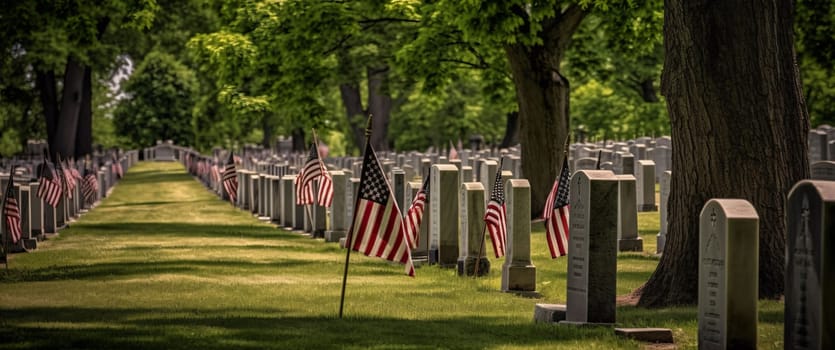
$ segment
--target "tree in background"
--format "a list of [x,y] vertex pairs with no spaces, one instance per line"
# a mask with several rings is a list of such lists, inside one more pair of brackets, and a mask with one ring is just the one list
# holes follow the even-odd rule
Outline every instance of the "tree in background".
[[808,107],[812,125],[826,124],[835,125],[835,91],[835,39],[835,3],[831,1],[799,0],[797,4],[795,25],[796,41],[801,78],[803,85],[804,97]]
[[[152,21],[156,3],[152,0],[44,2],[28,1],[5,4],[0,11],[0,26],[3,37],[0,45],[3,51],[12,55],[12,59],[2,61],[4,71],[11,71],[10,77],[24,76],[27,81],[25,85],[17,85],[17,98],[12,103],[23,107],[22,120],[34,117],[33,96],[39,103],[38,113],[43,116],[45,133],[53,155],[73,156],[79,157],[92,152],[92,100],[93,70],[109,70],[118,50],[120,33],[137,30],[146,26]],[[20,137],[28,139],[31,135],[22,127]]]
[[151,52],[145,56],[125,85],[124,91],[128,96],[114,111],[114,124],[118,133],[128,137],[134,147],[146,147],[155,144],[157,140],[172,140],[177,144],[187,145],[192,144],[194,136],[191,126],[191,115],[194,102],[197,81],[192,71],[167,53]]
[[741,198],[752,202],[759,215],[759,294],[761,298],[778,298],[784,289],[785,204],[788,191],[798,181],[808,177],[807,138],[809,123],[797,70],[792,29],[793,2],[773,0],[755,4],[744,1],[668,0],[665,4],[664,40],[666,49],[662,86],[672,123],[673,173],[669,203],[668,241],[657,269],[643,288],[639,305],[655,307],[697,303],[699,240],[699,214],[705,202],[712,198]]

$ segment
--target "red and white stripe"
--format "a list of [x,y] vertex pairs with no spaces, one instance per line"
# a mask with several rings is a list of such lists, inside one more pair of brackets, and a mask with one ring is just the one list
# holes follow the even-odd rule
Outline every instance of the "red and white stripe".
[[21,224],[20,209],[14,196],[8,193],[3,211],[5,218],[6,226],[9,232],[12,243],[16,244],[21,239],[22,235]]
[[379,257],[391,261],[405,264],[405,274],[414,277],[414,268],[409,247],[409,243],[402,229],[402,218],[394,199],[390,197],[385,206],[373,201],[361,199],[358,204],[352,228],[352,249],[368,256]]
[[423,187],[416,195],[409,208],[405,217],[404,230],[405,235],[410,238],[410,248],[415,249],[419,243],[420,227],[421,224],[426,202],[426,193]]
[[331,207],[333,200],[333,182],[332,178],[328,172],[324,170],[323,174],[320,178],[319,183],[319,189],[317,198],[317,202],[320,206],[327,207]]
[[552,258],[555,258],[567,255],[568,250],[569,228],[569,206],[564,206],[559,208],[553,209],[552,214],[545,219],[546,231],[546,239]]
[[487,229],[490,234],[492,244],[496,259],[504,256],[506,252],[507,231],[506,218],[506,206],[503,202],[501,204],[491,199],[488,203],[484,219],[487,226]]

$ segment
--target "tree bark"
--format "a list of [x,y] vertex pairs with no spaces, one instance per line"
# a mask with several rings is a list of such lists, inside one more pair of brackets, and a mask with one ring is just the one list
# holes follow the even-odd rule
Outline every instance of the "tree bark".
[[759,297],[778,298],[784,289],[785,201],[791,186],[809,175],[807,152],[808,115],[801,92],[792,36],[792,2],[773,0],[759,2],[691,0],[666,0],[665,5],[665,65],[662,77],[662,92],[666,98],[672,125],[673,155],[673,173],[669,203],[668,238],[664,253],[655,272],[643,288],[639,305],[650,307],[697,303],[699,241],[698,220],[701,208],[709,198],[742,198],[752,202],[759,215]]
[[68,157],[75,154],[75,142],[81,106],[83,87],[84,68],[73,57],[69,58],[66,66],[63,86],[61,106],[55,132],[54,143],[49,145],[53,152],[59,154],[63,157]]
[[367,113],[363,109],[359,86],[356,82],[348,82],[339,85],[341,98],[346,111],[346,119],[350,128],[352,139],[357,150],[362,151],[365,141],[365,132],[364,132],[366,116]]
[[292,145],[292,151],[297,152],[304,152],[306,144],[305,139],[305,133],[304,129],[300,128],[296,128],[291,131]]
[[84,68],[82,90],[82,98],[79,113],[75,141],[75,151],[74,155],[76,159],[82,159],[85,155],[93,153],[92,126],[92,89],[91,68],[88,66]]
[[388,141],[388,128],[392,105],[392,100],[390,95],[387,90],[387,83],[389,71],[389,67],[385,66],[381,68],[367,67],[368,91],[368,109],[373,118],[372,122],[373,132],[371,136],[371,142],[376,151],[386,151],[390,149]]
[[44,115],[44,121],[46,126],[47,138],[47,142],[50,147],[50,153],[54,160],[56,154],[51,146],[54,142],[58,118],[58,103],[56,90],[55,73],[52,71],[46,71],[36,70],[36,87],[39,92],[41,105]]
[[562,166],[566,137],[569,131],[569,82],[559,71],[561,60],[571,41],[572,36],[587,13],[578,4],[572,4],[556,16],[543,21],[540,36],[544,45],[528,46],[521,44],[506,45],[504,49],[508,59],[516,92],[519,110],[520,136],[522,152],[522,170],[531,185],[531,217],[539,217],[547,196]]
[[505,134],[499,148],[507,148],[519,144],[519,113],[515,111],[506,114],[506,125]]

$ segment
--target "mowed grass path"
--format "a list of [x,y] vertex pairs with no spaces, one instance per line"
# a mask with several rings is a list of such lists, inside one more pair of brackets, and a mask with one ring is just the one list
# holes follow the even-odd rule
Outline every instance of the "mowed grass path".
[[[529,299],[499,292],[502,261],[493,258],[489,278],[477,279],[457,277],[454,270],[426,266],[419,268],[415,279],[404,276],[402,267],[352,253],[344,320],[337,319],[345,251],[332,244],[275,228],[221,201],[183,171],[177,163],[141,163],[133,168],[103,203],[32,253],[12,255],[10,272],[0,272],[0,348],[170,348],[399,349],[449,348],[454,349],[639,348],[642,344],[614,337],[610,328],[580,328],[532,323],[534,303],[565,303],[566,258],[550,260],[540,223],[532,234],[532,252],[538,275],[537,284],[543,298]],[[672,327],[679,346],[695,347],[696,313],[694,306],[651,311],[623,305],[618,308],[618,325],[629,327]],[[623,295],[642,284],[654,269],[658,259],[648,254],[619,254],[618,295]],[[761,302],[760,347],[778,347],[781,336],[782,303]],[[640,219],[646,252],[653,252],[658,223],[656,213],[645,213]]]

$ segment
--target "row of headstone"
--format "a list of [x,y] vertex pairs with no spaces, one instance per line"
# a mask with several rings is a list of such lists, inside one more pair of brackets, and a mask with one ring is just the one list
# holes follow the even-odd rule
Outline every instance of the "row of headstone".
[[[47,239],[56,234],[88,210],[96,206],[102,198],[106,197],[118,180],[117,170],[113,165],[114,161],[119,162],[124,172],[139,160],[139,151],[129,151],[112,161],[104,159],[114,159],[112,155],[92,155],[92,163],[98,165],[96,172],[99,189],[90,200],[86,199],[82,190],[81,180],[75,180],[77,183],[68,194],[66,185],[56,207],[47,204],[38,195],[40,184],[37,172],[38,166],[42,163],[42,159],[33,158],[27,163],[15,164],[15,169],[4,169],[9,172],[14,171],[14,195],[18,202],[21,218],[21,240],[15,245],[10,247],[10,252],[23,252],[36,249],[38,242]],[[8,184],[10,173],[0,173],[0,187],[2,191],[0,195],[0,201],[4,200],[5,190]],[[79,161],[71,166],[80,168],[84,166],[84,161]],[[5,225],[1,225],[0,231],[5,239]],[[80,175],[85,176],[82,170]]]
[[[699,347],[709,349],[746,348],[757,348],[758,304],[758,264],[759,220],[756,210],[748,201],[736,199],[712,199],[704,207],[700,215],[698,335]],[[803,180],[794,186],[788,196],[786,215],[787,228],[785,284],[784,349],[835,349],[835,286],[835,231],[830,224],[835,217],[835,182],[823,180]]]

